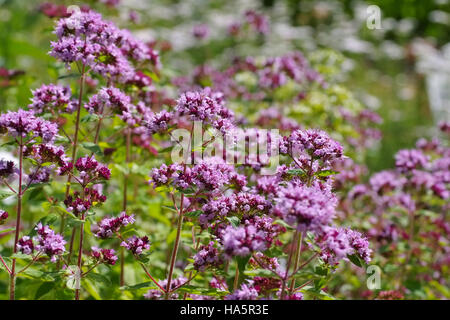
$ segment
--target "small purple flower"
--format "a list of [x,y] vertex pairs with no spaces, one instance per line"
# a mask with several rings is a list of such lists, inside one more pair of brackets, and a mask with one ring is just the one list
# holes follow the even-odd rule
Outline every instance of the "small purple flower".
[[76,106],[76,102],[71,100],[71,92],[70,87],[65,87],[58,85],[50,84],[48,85],[43,85],[39,88],[32,91],[33,95],[31,99],[32,103],[28,107],[33,110],[36,114],[40,114],[46,112],[53,112],[58,111],[70,113],[74,111]]
[[225,300],[256,300],[258,297],[258,291],[253,287],[251,282],[247,284],[243,283],[239,289],[235,290],[232,294],[225,296]]
[[134,215],[127,215],[126,212],[122,212],[119,216],[115,218],[105,218],[99,222],[98,226],[94,229],[95,236],[104,239],[112,237],[115,233],[119,231],[121,228],[134,223],[135,221]]
[[110,114],[108,113],[118,114],[121,119],[126,122],[130,124],[134,124],[134,119],[132,113],[136,110],[135,106],[131,104],[131,98],[119,89],[112,87],[100,89],[98,93],[90,98],[89,102],[83,106],[90,112],[88,113],[103,114],[103,113]]
[[401,150],[395,155],[396,167],[402,172],[407,172],[416,169],[421,168],[425,168],[428,162],[429,158],[420,151],[421,150],[412,149],[410,150]]
[[169,124],[172,120],[174,115],[170,112],[164,110],[156,114],[152,114],[150,117],[145,120],[145,125],[149,130],[151,134],[157,133],[161,133],[167,131]]
[[15,170],[14,163],[13,161],[9,161],[5,160],[1,159],[3,160],[0,160],[0,178],[7,178],[14,173]]
[[215,92],[208,88],[204,88],[203,90],[197,91],[190,91],[181,95],[177,102],[177,105],[175,109],[181,116],[186,115],[193,121],[202,121],[212,125],[215,129],[219,130],[224,134],[229,130],[233,128],[233,123],[234,115],[232,111],[225,107],[224,96],[222,92]]
[[136,255],[140,255],[142,254],[144,250],[146,250],[150,249],[150,245],[148,237],[146,236],[140,238],[136,236],[134,236],[121,243],[121,246],[124,247],[129,250],[134,254]]
[[302,184],[298,185],[294,183],[290,182],[285,187],[281,187],[278,192],[273,210],[274,215],[280,216],[290,225],[294,227],[301,232],[306,231],[320,231],[330,224],[335,215],[335,210],[337,203],[336,197],[328,190],[323,190],[317,186],[313,186],[309,187]]
[[193,27],[192,33],[195,38],[200,39],[205,39],[209,34],[209,29],[207,25],[205,24],[198,24]]
[[199,250],[194,256],[194,267],[196,270],[203,271],[209,267],[219,267],[223,262],[219,254],[218,249],[214,247],[214,242],[212,241],[207,245],[202,245]]
[[34,239],[37,243],[35,247],[36,251],[41,251],[46,254],[50,257],[52,262],[56,262],[57,256],[61,256],[65,251],[65,246],[66,242],[60,234],[57,234],[51,229],[47,226],[43,226],[40,222],[36,227],[38,235]]
[[248,256],[255,251],[264,251],[268,248],[268,244],[266,240],[267,233],[263,230],[258,229],[256,225],[250,224],[246,224],[248,225],[238,227],[236,228],[230,225],[225,228],[222,232],[221,238],[223,245],[226,257],[231,258],[235,256],[239,256],[243,257]]
[[23,236],[23,237],[19,239],[16,247],[18,251],[24,254],[32,254],[34,250],[34,244],[32,240],[29,236]]
[[16,112],[11,111],[0,115],[0,133],[4,133],[7,132],[12,138],[21,137],[26,138],[29,134],[33,137],[41,137],[44,143],[52,143],[58,132],[58,128],[56,124],[35,116],[33,111],[25,111],[20,109]]
[[112,249],[101,249],[96,247],[92,247],[91,250],[91,255],[97,260],[102,263],[103,263],[111,265],[115,265],[115,264],[118,259],[119,258],[115,255],[115,251]]
[[5,211],[0,209],[0,225],[5,223],[5,222],[9,215],[8,212]]
[[310,129],[308,130],[297,130],[291,133],[289,137],[285,138],[280,147],[281,152],[290,154],[296,158],[306,154],[314,160],[321,160],[324,164],[328,164],[333,160],[343,157],[343,149],[340,144],[332,139],[324,132],[320,130]]

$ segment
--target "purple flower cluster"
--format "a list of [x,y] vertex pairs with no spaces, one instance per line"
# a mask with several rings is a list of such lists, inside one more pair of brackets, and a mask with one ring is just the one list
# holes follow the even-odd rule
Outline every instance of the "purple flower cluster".
[[20,137],[25,138],[30,134],[32,138],[41,137],[44,143],[49,143],[53,142],[58,132],[58,128],[56,124],[35,116],[33,111],[25,111],[20,109],[16,112],[11,111],[0,115],[0,133],[8,133],[12,137],[16,138]]
[[[110,170],[104,165],[96,161],[94,156],[85,156],[77,159],[75,166],[79,173],[79,177],[78,181],[83,187],[88,185],[89,183],[93,183],[99,180],[109,180],[111,176]],[[73,167],[73,163],[69,161],[65,166],[61,168],[59,174],[62,175],[72,171]]]
[[98,262],[107,264],[111,265],[115,265],[115,264],[118,259],[119,258],[115,255],[115,251],[112,249],[101,249],[97,247],[92,247],[91,249],[91,253],[92,257],[98,261]]
[[258,291],[253,287],[251,282],[247,284],[243,283],[240,288],[236,290],[231,294],[226,296],[225,299],[228,300],[256,300],[258,297]]
[[249,223],[244,226],[235,227],[231,225],[227,226],[222,232],[221,239],[226,257],[230,258],[235,256],[239,256],[243,257],[248,256],[255,251],[265,251],[268,247],[268,242],[266,241],[267,233],[265,230],[260,229],[255,225]]
[[232,111],[225,107],[224,97],[221,92],[213,92],[210,88],[206,88],[200,91],[190,91],[181,95],[177,102],[176,111],[180,116],[187,115],[191,121],[202,121],[213,126],[215,129],[220,130],[223,134],[234,127],[233,123],[234,115]]
[[349,255],[356,254],[367,263],[370,263],[372,251],[369,247],[369,244],[366,238],[363,237],[359,232],[348,229],[330,227],[326,229],[324,233],[319,236],[318,242],[321,249],[321,258],[327,263],[331,265],[335,265],[339,263],[340,260],[345,259]]
[[113,23],[103,20],[101,15],[88,9],[87,11],[75,12],[69,17],[59,20],[55,30],[57,41],[51,43],[52,49],[49,54],[67,64],[77,62],[89,67],[95,72],[105,77],[110,77],[122,82],[126,82],[134,76],[135,72],[133,64],[138,63],[151,63],[155,68],[159,68],[159,58],[158,53],[138,40],[133,37],[129,31],[118,29]]
[[145,118],[145,124],[146,128],[148,128],[151,134],[157,133],[161,133],[167,131],[169,125],[173,118],[173,114],[172,113],[165,110],[163,110],[156,114],[152,114]]
[[1,159],[0,162],[0,178],[7,178],[14,173],[15,169],[14,162]]
[[72,213],[77,217],[82,216],[82,214],[86,212],[95,204],[102,203],[106,201],[106,197],[93,188],[84,188],[84,193],[82,196],[79,191],[74,191],[73,196],[69,195],[64,201],[68,211]]
[[335,215],[335,210],[337,203],[336,197],[327,189],[323,189],[318,186],[314,185],[310,187],[302,184],[298,184],[291,182],[284,187],[280,188],[275,199],[275,204],[273,210],[274,214],[281,217],[290,225],[302,232],[307,231],[312,231],[321,232],[323,228],[330,224]]
[[123,227],[127,226],[129,224],[133,224],[135,221],[134,215],[127,215],[126,212],[122,212],[118,217],[114,218],[105,218],[99,222],[97,227],[93,230],[95,234],[95,236],[103,239],[111,237]]
[[101,114],[108,112],[118,114],[121,119],[126,122],[130,124],[134,124],[133,111],[134,113],[135,107],[131,103],[131,98],[119,89],[114,87],[100,89],[98,93],[91,97],[88,103],[84,106],[90,113]]
[[172,164],[168,166],[164,164],[159,168],[154,168],[151,174],[151,178],[149,182],[156,187],[166,185],[171,185],[181,189],[185,189],[196,186],[199,191],[212,192],[214,193],[224,186],[233,184],[240,188],[244,187],[246,183],[245,176],[237,174],[232,166],[225,163],[221,160],[214,158],[210,159],[204,160],[191,168],[187,167],[185,169],[182,165],[176,164]]
[[[143,296],[147,299],[152,300],[158,300],[162,298],[164,294],[161,290],[155,289],[151,289]],[[184,277],[177,277],[179,278],[172,279],[171,284],[169,290],[172,290],[182,285],[188,281],[189,280]],[[159,282],[159,283],[163,288],[167,288],[167,284],[168,280],[166,279]],[[168,297],[171,299],[175,299],[179,296],[178,295],[177,293],[173,293]]]
[[150,244],[149,240],[147,236],[141,237],[134,236],[130,238],[129,238],[121,243],[121,246],[129,250],[135,255],[140,255],[142,254],[144,250],[146,250],[150,249]]
[[16,246],[17,250],[18,251],[24,254],[32,254],[34,251],[34,244],[32,239],[28,236],[23,236],[23,237],[19,239]]
[[[67,165],[70,159],[66,156],[64,148],[62,146],[58,146],[51,144],[39,144],[37,145],[33,145],[30,150],[30,154],[34,160],[41,165],[47,163],[57,164],[59,167],[63,167]],[[28,156],[28,148],[24,153]]]
[[27,254],[32,254],[34,250],[47,254],[51,259],[52,262],[56,262],[58,256],[61,256],[65,251],[65,246],[66,242],[60,234],[56,234],[52,229],[39,223],[35,228],[37,232],[37,236],[32,239],[28,236],[25,236],[20,239],[17,244],[17,250],[22,253]]
[[339,143],[329,137],[324,131],[312,129],[308,130],[297,130],[292,132],[290,136],[285,138],[280,146],[280,151],[283,153],[289,154],[296,158],[308,155],[311,159],[320,160],[326,165],[330,163],[330,161],[343,157],[343,148]]
[[252,10],[247,10],[244,14],[247,22],[254,30],[263,35],[267,35],[269,33],[270,29],[269,22],[267,17]]
[[209,30],[208,25],[204,24],[198,24],[193,27],[192,32],[193,36],[198,39],[205,39],[209,34]]
[[268,201],[262,196],[245,192],[241,192],[236,194],[222,196],[217,199],[211,200],[202,207],[203,214],[199,216],[200,224],[204,225],[213,220],[219,220],[234,213],[249,214],[253,212],[259,213],[263,213],[268,211],[271,205],[269,201]]
[[37,114],[48,112],[54,113],[55,111],[59,111],[67,113],[72,113],[76,108],[77,102],[71,100],[71,92],[70,87],[64,87],[60,85],[51,84],[47,85],[43,85],[39,88],[32,91],[32,96],[31,101],[33,102],[27,106]]
[[395,161],[396,166],[399,170],[403,172],[407,172],[415,169],[424,168],[428,162],[429,158],[420,151],[421,150],[412,149],[410,150],[400,150],[395,156]]
[[219,250],[214,246],[214,242],[212,241],[207,245],[202,245],[199,250],[194,256],[194,267],[196,270],[203,271],[210,267],[219,267],[223,262],[222,258],[220,257]]

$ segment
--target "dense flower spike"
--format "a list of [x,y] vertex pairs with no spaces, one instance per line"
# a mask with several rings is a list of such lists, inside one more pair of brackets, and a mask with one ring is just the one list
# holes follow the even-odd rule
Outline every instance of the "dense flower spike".
[[146,250],[150,249],[150,245],[148,237],[146,236],[140,238],[136,236],[134,236],[121,243],[121,246],[129,250],[134,254],[136,255],[140,255],[142,254],[144,250]]
[[99,222],[98,226],[94,230],[96,236],[100,238],[110,238],[121,229],[121,228],[134,223],[135,221],[134,215],[128,215],[123,211],[118,217],[114,218],[105,218]]
[[29,134],[31,138],[40,137],[44,143],[49,143],[53,142],[58,132],[58,128],[56,124],[35,116],[33,111],[25,111],[20,109],[16,112],[11,111],[0,115],[0,133],[8,133],[11,137],[19,139],[19,137],[26,138]]
[[36,114],[40,114],[46,112],[53,112],[59,111],[68,113],[72,113],[76,108],[76,101],[71,101],[71,91],[69,87],[65,87],[58,85],[51,84],[47,85],[43,85],[39,88],[32,91],[32,95],[33,95],[31,99],[32,103],[28,107],[33,110]]

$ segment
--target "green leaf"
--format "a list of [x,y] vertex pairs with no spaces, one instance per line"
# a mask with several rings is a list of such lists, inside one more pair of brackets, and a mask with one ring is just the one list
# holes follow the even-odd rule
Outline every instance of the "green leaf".
[[240,219],[238,217],[234,216],[230,217],[227,217],[227,219],[234,227],[238,227],[240,223]]
[[37,300],[43,296],[48,293],[54,288],[56,283],[54,282],[44,282],[38,289],[35,295],[34,299]]
[[1,190],[0,193],[0,200],[3,200],[15,194],[15,193],[9,190]]
[[292,170],[288,170],[288,174],[298,176],[304,176],[305,174],[305,172],[303,170],[299,169],[290,169]]
[[197,218],[204,212],[201,210],[194,210],[196,211],[192,211],[185,214],[185,217],[192,218]]
[[352,254],[354,255],[347,255],[347,258],[355,265],[361,268],[363,268],[365,264],[363,260],[356,254]]
[[129,286],[125,286],[119,288],[122,290],[135,290],[147,288],[151,289],[155,289],[159,288],[151,281],[146,282],[142,283],[141,283]]
[[86,149],[92,152],[97,155],[102,155],[103,153],[101,149],[97,144],[90,142],[85,142],[81,145]]
[[108,286],[112,285],[111,284],[111,282],[109,278],[105,276],[98,273],[91,272],[87,274],[86,277],[87,278],[93,282],[94,284],[98,284]]
[[338,172],[331,170],[323,170],[321,171],[316,173],[315,175],[319,177],[327,177],[331,175],[335,175],[339,173],[340,172]]
[[174,146],[169,146],[171,147],[164,148],[158,151],[158,153],[166,153],[172,151],[172,148],[173,150]]

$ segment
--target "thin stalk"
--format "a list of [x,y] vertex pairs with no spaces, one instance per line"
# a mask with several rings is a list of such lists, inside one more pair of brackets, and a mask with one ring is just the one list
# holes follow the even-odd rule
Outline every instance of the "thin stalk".
[[[22,135],[20,139],[19,150],[19,184],[17,194],[17,214],[15,234],[15,238],[13,252],[14,254],[17,253],[17,245],[19,238],[20,228],[21,222],[22,200],[22,189],[23,167],[23,138]],[[13,257],[10,275],[10,300],[15,300],[15,291],[16,269],[16,259]]]
[[[127,131],[126,140],[126,158],[127,168],[130,161],[131,136],[131,129],[130,127]],[[128,180],[129,176],[127,172],[124,176],[123,197],[123,211],[126,211],[127,207],[127,198]],[[124,271],[125,273],[124,264],[124,249],[125,248],[121,247],[120,258],[121,261],[120,266],[120,286],[124,286]]]
[[286,284],[288,277],[288,276],[292,261],[294,250],[291,248],[288,259],[288,262],[287,262],[285,275],[282,280],[281,296],[280,297],[281,300],[284,300],[285,294]]
[[[297,270],[298,266],[300,262],[301,250],[302,250],[303,234],[298,231],[296,232],[297,244],[295,257],[294,266],[294,270]],[[292,294],[294,290],[295,286],[295,279],[292,279],[291,283],[290,292]],[[294,275],[293,273],[292,277]]]
[[[75,130],[72,145],[73,145],[72,154],[72,161],[75,161],[77,151],[79,131],[80,131],[80,123],[81,107],[83,95],[84,87],[86,72],[86,68],[84,64],[82,66],[80,80],[80,88],[79,92],[77,110],[75,126]],[[72,234],[69,247],[68,261],[70,262],[71,257],[73,248],[74,237],[76,230],[75,226],[72,231]],[[68,176],[65,195],[65,200],[69,196],[71,187],[71,183],[72,175],[69,174]],[[63,215],[61,220],[60,233],[63,234],[65,226],[65,215]]]
[[237,290],[239,277],[239,269],[237,261],[236,263],[236,268],[234,280],[233,285],[233,289],[234,291]]
[[[172,252],[170,266],[168,277],[168,279],[165,298],[167,299],[169,298],[169,294],[173,273],[174,267],[176,259],[178,249],[182,226],[183,216],[182,209],[181,209],[179,213],[178,221],[177,226],[177,232],[173,250]],[[182,207],[182,203],[181,206]]]
[[11,274],[11,270],[10,269],[6,263],[1,255],[0,256],[0,260],[9,274]]
[[[84,231],[84,222],[82,222],[80,226],[80,230],[79,247],[77,265],[78,269],[80,272],[81,275],[82,259],[83,251]],[[75,300],[79,300],[80,296],[80,290],[78,287],[75,291]],[[81,219],[84,221],[85,217],[85,213],[83,211]],[[84,189],[83,187],[82,195],[83,199],[85,198],[85,194]]]

